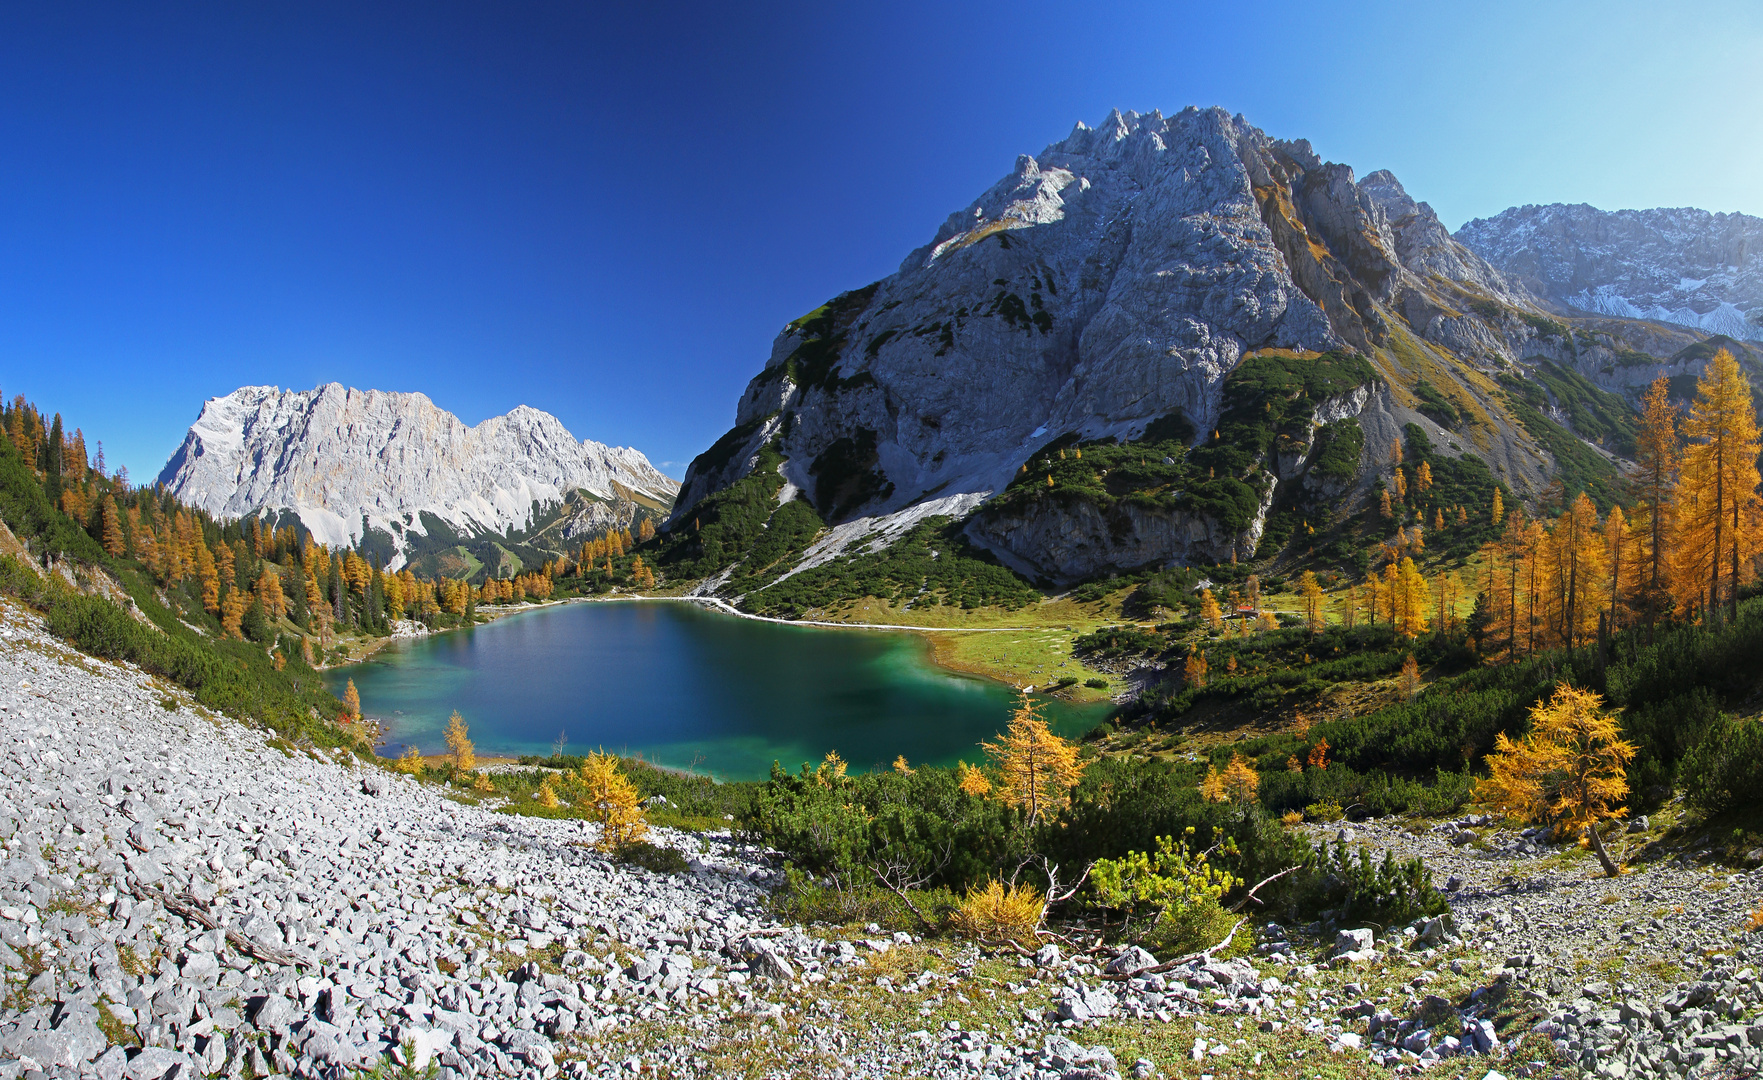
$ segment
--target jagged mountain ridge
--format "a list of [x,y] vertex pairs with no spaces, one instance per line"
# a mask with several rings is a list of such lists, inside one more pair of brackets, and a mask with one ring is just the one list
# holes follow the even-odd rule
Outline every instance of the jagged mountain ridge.
[[180,500],[222,518],[292,514],[322,543],[352,547],[376,536],[390,550],[392,566],[402,565],[410,549],[432,532],[505,535],[544,525],[560,542],[629,524],[638,510],[668,510],[678,487],[635,449],[577,440],[555,416],[524,405],[470,427],[422,394],[356,390],[332,383],[304,392],[254,385],[209,400],[158,478]]
[[[1218,419],[1223,383],[1246,357],[1356,350],[1371,360],[1376,378],[1312,418],[1362,421],[1368,445],[1382,449],[1411,421],[1423,421],[1417,387],[1424,383],[1470,418],[1462,439],[1516,487],[1536,486],[1548,460],[1507,412],[1494,378],[1535,354],[1548,322],[1538,298],[1450,236],[1427,204],[1413,200],[1387,171],[1356,180],[1352,168],[1322,161],[1305,142],[1279,141],[1220,109],[1189,109],[1171,117],[1116,112],[1095,130],[1083,125],[1036,157],[1023,155],[1010,175],[950,219],[889,278],[836,299],[785,328],[737,407],[736,426],[689,468],[671,527],[701,522],[693,507],[744,477],[773,450],[781,456],[782,501],[801,493],[849,540],[934,512],[965,516],[1004,488],[1042,447],[1058,437],[1135,439],[1158,419],[1178,414],[1200,439]],[[1303,478],[1306,452],[1295,451],[1245,472],[1261,504],[1246,526],[1222,534],[1207,521],[1164,514],[1148,541],[1135,524],[1060,514],[987,532],[980,514],[968,534],[1017,568],[1062,579],[1151,561],[1251,555],[1279,483]]]
[[1581,203],[1516,206],[1490,218],[1471,220],[1455,236],[1476,253],[1542,297],[1570,312],[1671,323],[1742,340],[1763,340],[1763,218],[1687,208],[1605,211]]

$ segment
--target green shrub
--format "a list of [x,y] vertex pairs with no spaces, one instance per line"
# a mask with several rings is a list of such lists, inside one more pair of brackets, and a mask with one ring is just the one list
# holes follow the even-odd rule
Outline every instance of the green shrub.
[[657,874],[677,874],[687,872],[689,864],[685,857],[676,849],[645,842],[639,842],[622,846],[617,852],[616,858],[620,862],[641,867]]
[[1736,720],[1723,715],[1706,729],[1705,734],[1683,761],[1679,776],[1687,802],[1709,814],[1719,814],[1763,803],[1763,724],[1753,719]]
[[1429,872],[1419,857],[1399,861],[1387,849],[1381,862],[1374,862],[1369,847],[1360,846],[1353,852],[1343,840],[1333,845],[1321,844],[1312,851],[1305,864],[1308,872],[1302,887],[1307,908],[1330,910],[1336,922],[1356,926],[1372,921],[1386,928],[1445,913],[1450,907],[1442,894],[1432,885]]
[[1084,681],[1084,686],[1093,689],[1106,689],[1109,684],[1105,678],[1093,677]]

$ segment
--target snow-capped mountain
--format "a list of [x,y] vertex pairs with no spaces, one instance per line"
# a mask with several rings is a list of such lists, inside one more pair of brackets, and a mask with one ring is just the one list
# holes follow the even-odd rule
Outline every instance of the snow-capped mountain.
[[1549,204],[1511,208],[1491,218],[1470,220],[1455,237],[1501,270],[1564,308],[1592,314],[1667,322],[1737,339],[1763,340],[1763,218],[1687,208],[1605,211],[1586,205]]
[[678,487],[636,450],[577,440],[554,416],[524,405],[470,428],[422,394],[355,390],[334,383],[303,392],[255,385],[209,400],[158,478],[181,501],[223,518],[291,511],[322,543],[353,546],[372,529],[388,534],[400,562],[409,537],[426,535],[425,514],[465,536],[525,529],[534,524],[535,510],[555,507],[574,491],[586,517],[577,532],[628,521],[636,503],[669,507]]

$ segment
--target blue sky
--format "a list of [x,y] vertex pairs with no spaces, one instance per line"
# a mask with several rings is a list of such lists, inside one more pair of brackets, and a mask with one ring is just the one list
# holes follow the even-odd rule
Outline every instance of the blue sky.
[[838,292],[878,278],[1014,163],[1107,111],[1219,104],[1360,172],[1389,168],[1452,227],[1517,203],[1571,201],[1611,208],[1680,205],[1763,214],[1763,95],[1751,73],[1763,42],[1763,6],[1752,3],[1190,3],[586,4],[92,4],[73,2],[0,7],[0,389],[60,411],[141,481],[156,474],[205,399],[248,383],[304,388],[325,382],[425,393],[472,424],[523,402],[556,413],[578,436],[637,446],[673,475],[730,425],[735,402],[782,324]]

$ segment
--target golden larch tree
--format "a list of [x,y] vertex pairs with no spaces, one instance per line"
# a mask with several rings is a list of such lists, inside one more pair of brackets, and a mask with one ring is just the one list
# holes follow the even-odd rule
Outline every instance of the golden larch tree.
[[1582,491],[1558,517],[1548,533],[1546,551],[1551,585],[1548,614],[1558,643],[1572,649],[1592,635],[1600,608],[1605,569],[1603,539],[1596,509],[1589,497]]
[[1633,534],[1629,527],[1621,506],[1615,504],[1606,519],[1603,538],[1608,577],[1606,589],[1609,629],[1612,633],[1627,624],[1631,598],[1635,593],[1634,566],[1635,558]]
[[1392,578],[1392,620],[1398,633],[1405,637],[1412,638],[1426,632],[1428,626],[1425,614],[1427,595],[1427,582],[1411,558],[1404,558]]
[[475,748],[468,736],[468,728],[459,712],[454,709],[449,719],[444,736],[455,770],[461,773],[471,772],[476,768]]
[[114,557],[122,557],[125,552],[125,546],[120,514],[114,498],[107,494],[102,501],[100,512],[100,530],[101,542],[106,552]]
[[964,761],[958,761],[957,770],[958,784],[960,791],[970,796],[983,798],[991,793],[992,785],[981,769],[970,766]]
[[1209,766],[1207,775],[1198,787],[1202,796],[1207,801],[1245,806],[1252,802],[1258,789],[1259,775],[1241,759],[1240,755],[1233,754],[1232,760],[1222,772],[1214,766]]
[[1305,570],[1300,579],[1300,587],[1305,606],[1305,618],[1306,626],[1312,634],[1320,632],[1324,628],[1326,599],[1314,572]]
[[1603,699],[1599,694],[1560,683],[1549,701],[1531,708],[1531,733],[1520,743],[1499,732],[1494,753],[1488,756],[1489,776],[1477,782],[1476,800],[1507,814],[1530,822],[1551,824],[1558,833],[1583,836],[1609,877],[1619,876],[1620,870],[1607,853],[1596,826],[1604,820],[1623,817],[1622,800],[1627,796],[1626,767],[1636,753],[1634,745],[1621,739],[1616,720],[1602,711]]
[[1640,467],[1636,485],[1638,524],[1645,543],[1644,566],[1636,586],[1639,604],[1650,628],[1667,609],[1671,561],[1669,547],[1673,530],[1671,517],[1672,493],[1679,452],[1676,408],[1668,401],[1668,380],[1662,375],[1650,385],[1643,399],[1642,419],[1636,440],[1636,461]]
[[1689,443],[1683,453],[1673,507],[1678,529],[1678,552],[1687,557],[1692,582],[1695,570],[1704,570],[1705,593],[1698,595],[1709,615],[1717,619],[1722,601],[1730,603],[1730,616],[1736,620],[1741,571],[1757,550],[1759,432],[1749,383],[1730,351],[1721,348],[1709,362],[1697,384],[1697,395],[1682,426]]
[[1493,493],[1490,512],[1490,520],[1495,524],[1500,524],[1504,517],[1504,507],[1501,489],[1496,487]]
[[1411,700],[1418,694],[1421,684],[1420,674],[1416,658],[1411,652],[1405,658],[1399,675],[1398,684],[1400,695],[1405,700]]
[[578,779],[583,789],[582,797],[576,802],[588,819],[601,825],[601,834],[597,846],[601,851],[613,851],[644,840],[647,835],[648,827],[638,792],[619,768],[616,758],[601,751],[587,755],[578,773]]
[[[1196,649],[1190,651],[1184,664],[1184,682],[1186,686],[1197,688],[1203,688],[1207,685],[1208,664],[1205,656],[1200,650]],[[1234,666],[1234,656],[1230,659]]]
[[361,718],[361,705],[359,693],[351,677],[347,682],[343,700],[346,714],[351,722],[358,722]]
[[1222,623],[1223,614],[1210,589],[1202,589],[1201,598],[1200,617],[1214,630],[1218,629]]
[[1002,796],[1008,803],[1026,810],[1031,825],[1043,814],[1064,806],[1070,790],[1080,778],[1083,770],[1076,745],[1052,733],[1039,714],[1040,706],[1024,692],[1005,732],[994,742],[981,742],[1001,779]]

